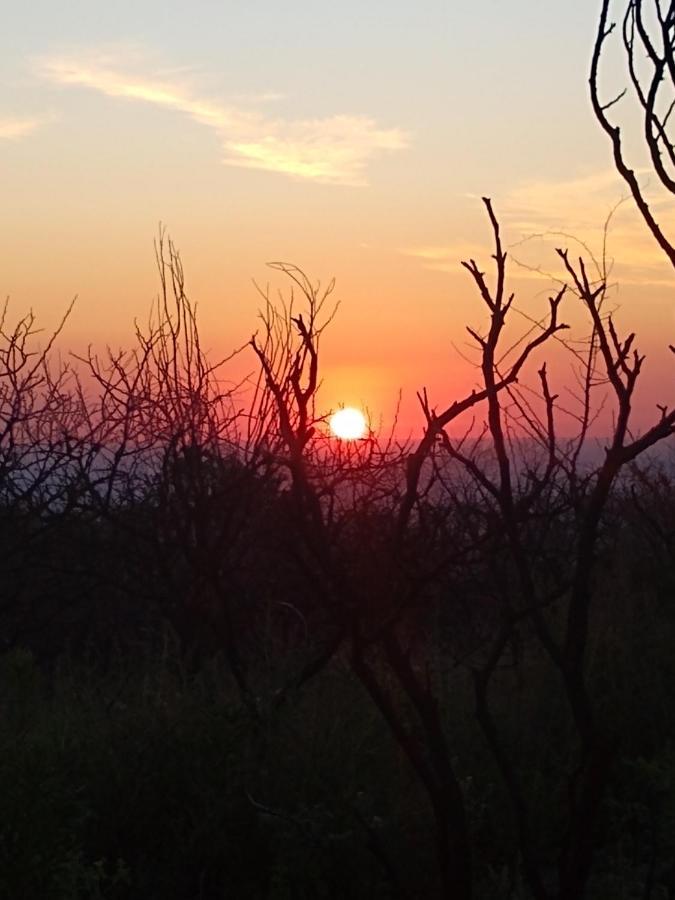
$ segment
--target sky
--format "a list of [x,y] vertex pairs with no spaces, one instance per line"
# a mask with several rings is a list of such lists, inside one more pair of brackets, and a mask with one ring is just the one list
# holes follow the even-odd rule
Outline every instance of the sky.
[[[479,0],[469,3],[452,0],[287,1],[161,0],[4,2],[0,42],[0,288],[17,316],[32,308],[46,329],[54,325],[73,296],[78,297],[61,343],[64,348],[129,344],[135,318],[143,319],[158,289],[153,247],[161,223],[180,250],[190,297],[198,303],[203,343],[218,355],[244,343],[255,330],[260,299],[254,284],[283,290],[283,277],[265,263],[280,260],[299,265],[313,281],[336,279],[335,298],[341,307],[322,344],[323,406],[364,405],[387,425],[401,390],[403,426],[419,427],[415,393],[424,386],[440,408],[476,383],[464,325],[482,326],[486,316],[460,260],[475,256],[489,272],[492,245],[481,197],[491,196],[510,252],[509,273],[520,315],[542,315],[561,270],[553,249],[560,245],[602,256],[604,221],[627,191],[613,169],[608,142],[593,118],[587,94],[588,68],[599,5],[591,0]],[[645,424],[672,394],[672,364],[666,349],[675,336],[674,278],[628,201],[613,214],[607,246],[618,322],[624,330],[635,330],[647,359],[638,417]],[[550,350],[561,393],[572,388],[569,358],[553,345]],[[623,81],[620,59],[608,55],[603,84],[609,92]],[[584,314],[572,296],[562,314],[584,335]],[[670,214],[665,199],[655,198],[664,217]],[[252,356],[236,364],[255,368]]]

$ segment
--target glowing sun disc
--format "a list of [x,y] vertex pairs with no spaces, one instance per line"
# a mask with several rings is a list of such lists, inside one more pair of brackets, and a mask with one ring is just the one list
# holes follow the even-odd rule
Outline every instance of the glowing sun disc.
[[356,440],[364,437],[367,432],[367,424],[365,416],[360,410],[350,407],[346,407],[339,410],[332,415],[329,422],[331,431],[333,435],[342,440]]

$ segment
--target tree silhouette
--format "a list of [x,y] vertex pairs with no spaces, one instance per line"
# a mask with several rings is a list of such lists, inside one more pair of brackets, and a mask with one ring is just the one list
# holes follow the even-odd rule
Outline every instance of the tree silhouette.
[[[266,306],[264,340],[251,342],[262,368],[261,414],[269,417],[269,442],[289,479],[297,533],[311,563],[306,570],[335,635],[307,671],[312,677],[341,652],[382,716],[428,796],[435,824],[441,896],[469,898],[472,892],[470,846],[464,800],[454,763],[452,725],[443,721],[436,673],[425,658],[424,623],[439,598],[438,583],[469,561],[482,567],[487,555],[504,560],[495,588],[500,608],[468,661],[473,677],[477,716],[511,799],[526,879],[534,897],[570,900],[583,896],[592,863],[595,825],[610,771],[611,738],[597,725],[586,676],[586,652],[597,540],[606,504],[621,468],[675,429],[675,414],[664,409],[658,422],[640,438],[628,440],[631,400],[643,361],[632,348],[634,337],[621,341],[611,318],[602,317],[598,304],[605,283],[591,285],[582,260],[575,268],[560,250],[573,290],[589,311],[593,333],[591,348],[599,346],[600,360],[617,400],[616,426],[603,465],[582,475],[577,462],[588,431],[585,423],[572,445],[561,445],[556,432],[556,395],[551,393],[545,364],[539,370],[541,415],[517,385],[529,358],[564,327],[557,316],[566,288],[550,299],[548,318],[504,360],[499,344],[514,297],[506,293],[506,257],[491,202],[484,200],[493,232],[496,273],[493,288],[474,259],[464,263],[491,318],[486,334],[469,329],[479,351],[482,387],[436,411],[424,391],[419,396],[426,423],[422,439],[399,459],[370,455],[383,467],[400,465],[401,483],[365,496],[365,512],[357,516],[339,503],[340,483],[350,478],[350,464],[336,467],[331,480],[324,477],[328,461],[313,408],[318,382],[320,315],[325,299],[297,269],[281,267],[301,291],[307,307],[305,314],[294,315],[291,301],[279,311]],[[558,888],[545,880],[525,788],[490,710],[489,691],[492,678],[530,629],[558,674],[578,738],[578,760],[564,778],[569,807],[562,812]],[[457,502],[456,488],[447,482],[447,463],[459,465],[475,483],[474,514],[480,524],[448,548],[444,518],[429,512]],[[446,427],[467,411],[486,407],[486,427],[470,449],[450,436]],[[510,397],[544,456],[533,467],[518,459],[518,439],[504,397]],[[535,532],[541,516],[572,524],[576,534],[562,561],[554,530],[545,546]],[[345,549],[344,538],[355,526],[359,544],[366,545],[378,575],[366,578],[362,566],[355,567],[354,544]],[[589,379],[583,403],[591,406]]]
[[658,0],[629,0],[622,5],[621,37],[628,77],[628,86],[608,99],[602,99],[600,88],[601,64],[617,22],[609,22],[610,12],[614,5],[612,0],[603,0],[592,58],[589,83],[593,112],[611,142],[616,169],[628,186],[639,212],[670,263],[675,267],[675,246],[657,217],[629,157],[622,128],[611,117],[631,97],[635,100],[642,119],[644,144],[659,185],[671,194],[675,193],[675,144],[673,140],[672,114],[675,106],[675,3]]

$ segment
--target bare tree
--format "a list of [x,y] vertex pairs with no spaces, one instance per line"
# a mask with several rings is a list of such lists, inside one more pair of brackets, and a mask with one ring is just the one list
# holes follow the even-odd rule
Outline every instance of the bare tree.
[[187,295],[181,259],[172,242],[160,231],[156,254],[161,289],[146,326],[136,325],[134,346],[129,350],[108,350],[100,355],[91,351],[79,358],[88,390],[83,392],[89,442],[95,450],[88,474],[90,513],[107,524],[111,535],[129,541],[129,554],[124,564],[128,577],[120,579],[120,587],[139,599],[145,591],[174,626],[189,656],[199,652],[199,644],[222,651],[244,703],[255,713],[255,702],[242,647],[248,632],[238,621],[236,609],[242,607],[242,567],[254,568],[248,523],[253,515],[262,516],[269,498],[264,464],[250,448],[254,445],[240,407],[239,385],[227,379],[226,359],[210,360],[202,348],[195,307]]
[[[0,330],[0,496],[5,507],[26,511],[38,528],[65,515],[75,532],[95,535],[96,555],[78,562],[81,590],[126,593],[133,606],[147,594],[185,635],[203,636],[222,654],[263,745],[266,718],[337,659],[348,667],[385,724],[428,807],[437,865],[436,895],[470,900],[478,877],[472,859],[471,821],[459,753],[464,725],[447,714],[446,676],[450,664],[469,671],[475,715],[512,812],[515,836],[510,853],[535,900],[577,900],[584,896],[593,865],[597,825],[612,771],[616,737],[599,710],[587,660],[597,590],[597,562],[607,510],[622,471],[675,431],[675,411],[662,405],[652,426],[639,436],[631,430],[631,410],[644,359],[604,310],[605,278],[591,279],[584,261],[559,251],[569,282],[550,297],[547,308],[516,340],[508,329],[516,303],[507,288],[507,258],[492,203],[484,199],[494,245],[492,278],[473,260],[464,262],[487,318],[486,326],[468,328],[476,352],[478,384],[465,395],[436,407],[424,389],[419,394],[424,429],[415,444],[370,433],[364,440],[345,444],[329,436],[318,403],[321,337],[333,317],[332,283],[322,290],[293,265],[273,264],[291,285],[290,296],[274,304],[265,291],[260,330],[247,344],[258,364],[258,377],[247,382],[249,398],[202,349],[194,306],[187,296],[180,257],[162,234],[156,248],[162,292],[146,326],[137,328],[133,349],[84,354],[81,378],[49,361],[54,338],[35,351],[33,318]],[[565,797],[565,805],[550,804],[557,837],[544,847],[535,824],[541,811],[499,712],[497,697],[505,671],[512,671],[533,697],[539,687],[528,666],[535,653],[538,665],[553,674],[567,711],[564,726],[572,737],[562,769],[546,776],[550,797]],[[560,439],[561,405],[541,355],[554,339],[571,349],[559,309],[574,294],[588,312],[592,336],[574,358],[581,365],[579,431],[573,440]],[[290,615],[306,637],[300,649],[265,682],[255,628],[270,610]],[[611,435],[599,464],[582,464],[599,382],[608,387],[614,411]],[[382,837],[355,811],[355,816],[396,897],[416,896]],[[444,620],[443,653],[430,654],[432,627]],[[114,544],[118,555],[95,571]],[[472,421],[459,438],[454,430],[470,416]]]
[[[279,460],[288,473],[297,526],[310,563],[307,569],[322,607],[331,615],[334,638],[307,671],[314,675],[340,650],[384,719],[428,797],[434,821],[441,896],[468,898],[472,895],[471,851],[463,796],[453,758],[452,740],[445,731],[436,679],[428,664],[420,664],[419,627],[431,609],[434,580],[451,559],[465,552],[465,548],[430,555],[422,551],[429,526],[429,497],[439,476],[431,461],[438,443],[447,437],[445,428],[468,411],[486,402],[495,430],[500,395],[517,382],[530,355],[564,327],[557,316],[564,289],[550,300],[548,319],[523,344],[503,372],[498,371],[499,346],[513,297],[506,294],[504,254],[497,222],[488,199],[485,203],[493,229],[498,276],[493,292],[474,260],[467,264],[491,319],[485,338],[472,331],[481,348],[483,386],[438,411],[432,408],[425,393],[419,396],[427,419],[424,433],[417,446],[398,460],[404,464],[403,480],[370,500],[374,512],[383,502],[386,512],[375,531],[373,519],[362,519],[358,540],[366,544],[378,577],[364,577],[363,568],[354,569],[353,556],[343,552],[346,516],[335,518],[335,498],[341,488],[334,480],[325,491],[325,458],[313,408],[318,382],[318,344],[324,324],[319,317],[326,297],[295,269],[283,267],[304,299],[307,310],[296,316],[290,303],[280,312],[268,306],[263,314],[264,337],[252,339],[252,347],[260,361],[263,381],[270,399],[261,399],[263,414],[270,415],[270,402],[278,423],[273,429]],[[381,467],[393,462],[384,455],[376,456]],[[341,478],[350,478],[349,466],[341,466]]]
[[[675,433],[675,411],[661,406],[657,422],[638,438],[630,435],[631,402],[644,359],[633,348],[634,334],[621,341],[612,318],[602,315],[599,302],[607,285],[590,282],[582,259],[574,266],[562,249],[560,253],[573,289],[590,313],[594,343],[599,347],[599,363],[616,402],[613,431],[600,466],[582,474],[579,463],[580,449],[587,435],[587,412],[592,405],[592,377],[585,378],[580,433],[567,447],[556,435],[556,395],[551,393],[545,365],[539,370],[542,410],[539,416],[528,398],[515,387],[512,393],[513,404],[532,439],[540,444],[545,457],[537,473],[520,462],[506,404],[495,400],[489,407],[487,428],[493,451],[490,467],[463,451],[447,437],[442,445],[449,456],[465,467],[491,509],[491,528],[505,538],[508,566],[497,568],[493,589],[502,609],[493,634],[469,660],[473,675],[477,717],[509,793],[517,827],[525,877],[534,898],[583,898],[595,849],[597,820],[610,775],[616,736],[598,720],[587,675],[587,651],[594,596],[598,541],[605,509],[621,470],[652,446]],[[559,675],[578,740],[578,756],[563,793],[569,798],[569,808],[563,817],[565,838],[560,848],[557,887],[545,876],[537,851],[527,793],[516,761],[511,757],[490,705],[490,686],[496,672],[514,656],[529,625]],[[553,522],[567,520],[574,541],[560,544],[560,530],[554,529],[548,541],[543,538]]]
[[75,373],[52,352],[72,308],[72,302],[56,328],[41,341],[41,331],[32,312],[10,325],[9,305],[6,301],[0,313],[0,526],[2,530],[2,551],[1,556],[3,589],[0,604],[5,646],[21,640],[28,642],[45,631],[63,603],[73,604],[76,597],[60,590],[63,580],[60,568],[45,546],[81,499],[80,472],[86,463],[87,447],[82,438],[82,425],[86,418]]
[[649,201],[632,163],[623,131],[613,118],[618,109],[632,96],[642,117],[644,142],[658,185],[675,194],[675,150],[672,116],[675,105],[675,4],[669,0],[622,0],[621,38],[628,74],[628,86],[607,99],[602,98],[599,85],[602,61],[617,23],[609,21],[613,0],[603,0],[592,58],[589,83],[593,110],[598,121],[611,141],[615,166],[629,188],[640,214],[671,264],[675,267],[675,247]]

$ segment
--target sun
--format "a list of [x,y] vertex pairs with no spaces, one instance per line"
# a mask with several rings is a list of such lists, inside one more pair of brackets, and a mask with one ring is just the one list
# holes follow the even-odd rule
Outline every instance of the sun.
[[356,440],[364,437],[368,430],[367,422],[363,413],[358,409],[351,407],[346,407],[339,410],[332,415],[329,422],[331,431],[333,435],[342,440]]

